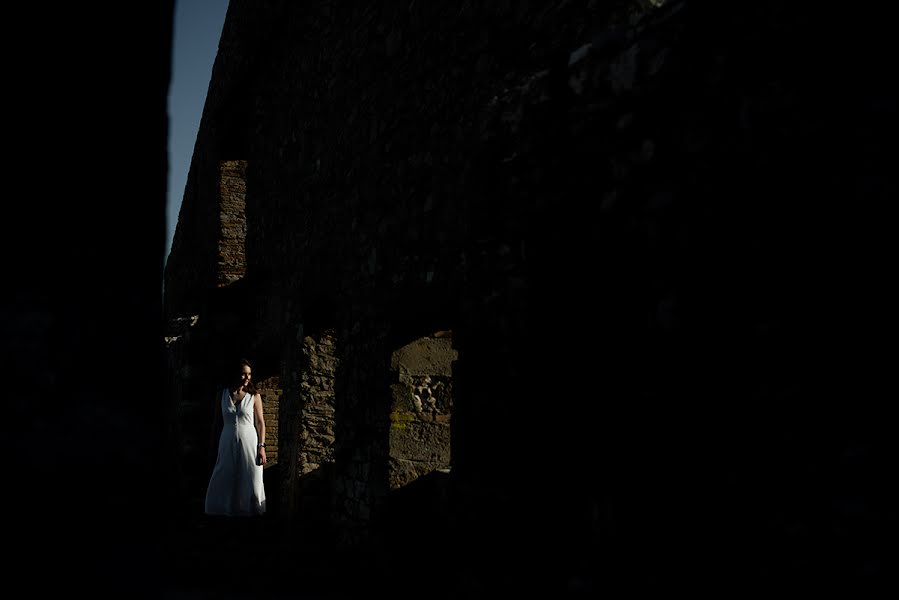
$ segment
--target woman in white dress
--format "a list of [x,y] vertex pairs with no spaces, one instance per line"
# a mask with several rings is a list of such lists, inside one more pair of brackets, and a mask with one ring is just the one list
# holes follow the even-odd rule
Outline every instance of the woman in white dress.
[[240,361],[239,379],[231,386],[223,389],[219,395],[213,432],[220,431],[215,465],[208,484],[205,502],[205,513],[209,515],[228,516],[254,516],[265,514],[266,502],[263,481],[263,470],[266,463],[265,444],[265,427],[261,397],[252,382],[252,367],[246,359]]

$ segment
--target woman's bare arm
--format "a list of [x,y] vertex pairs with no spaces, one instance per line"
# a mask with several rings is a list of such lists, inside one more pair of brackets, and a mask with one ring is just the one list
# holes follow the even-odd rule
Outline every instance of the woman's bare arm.
[[[265,444],[265,423],[261,395],[257,393],[253,398],[254,418],[254,423],[257,433],[259,444]],[[262,465],[266,464],[266,458],[265,447],[257,445],[257,462]]]

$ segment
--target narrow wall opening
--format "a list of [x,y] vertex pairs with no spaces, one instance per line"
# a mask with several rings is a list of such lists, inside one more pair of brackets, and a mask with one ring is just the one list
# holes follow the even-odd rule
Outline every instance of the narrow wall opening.
[[450,438],[453,397],[452,364],[458,355],[452,346],[452,332],[442,331],[415,340],[395,350],[391,356],[391,397],[388,482],[391,491],[401,488],[424,476],[434,473],[449,473],[451,466]]
[[453,370],[458,354],[453,346],[452,331],[446,330],[423,336],[395,349],[390,355],[389,374],[389,424],[387,456],[387,496],[379,506],[373,524],[373,531],[383,550],[383,568],[390,569],[400,563],[417,572],[435,564],[444,565],[449,549],[450,515],[449,496],[452,462],[451,433],[454,398]]

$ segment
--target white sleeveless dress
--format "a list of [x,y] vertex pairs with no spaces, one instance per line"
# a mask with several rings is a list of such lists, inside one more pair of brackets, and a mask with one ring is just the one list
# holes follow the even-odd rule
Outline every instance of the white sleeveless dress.
[[253,396],[248,392],[236,406],[230,399],[230,390],[226,388],[221,393],[221,411],[223,419],[223,428],[220,436],[216,462],[208,484],[205,502],[205,513],[211,515],[236,516],[247,516],[260,515],[265,512],[266,504],[263,480],[263,466],[256,463],[258,436],[254,423]]

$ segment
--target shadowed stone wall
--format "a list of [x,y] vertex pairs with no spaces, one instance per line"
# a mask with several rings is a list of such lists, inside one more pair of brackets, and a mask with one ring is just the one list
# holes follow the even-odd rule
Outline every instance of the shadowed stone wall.
[[[443,523],[425,542],[449,562],[453,585],[470,593],[593,591],[622,584],[643,591],[697,584],[708,585],[876,581],[884,563],[852,548],[880,546],[877,524],[892,517],[874,476],[890,447],[873,399],[887,364],[867,336],[883,329],[886,222],[877,216],[897,190],[889,148],[897,99],[884,60],[890,37],[882,21],[836,5],[811,10],[764,1],[744,6],[678,1],[600,3],[585,1],[542,3],[387,3],[339,8],[330,2],[231,2],[168,272],[166,304],[169,317],[195,314],[215,278],[206,237],[216,238],[221,205],[213,193],[221,160],[246,160],[246,266],[241,327],[251,333],[247,346],[282,373],[282,454],[330,467],[327,488],[335,540],[352,547],[410,516],[401,507],[432,507]],[[451,470],[447,476],[395,485],[406,476],[390,470],[395,401],[394,352],[417,338],[453,331]],[[333,331],[333,442],[328,456],[304,419],[304,381],[312,381],[302,331]],[[389,536],[391,551],[403,555],[402,536]],[[301,489],[291,467],[289,490]]]
[[227,285],[239,280],[245,273],[246,262],[245,255],[246,222],[245,209],[246,181],[245,183],[246,161],[232,160],[222,162],[220,166],[220,185],[219,192],[221,200],[220,218],[221,222],[221,231],[219,235],[218,266],[218,285]]
[[290,371],[293,386],[289,391],[290,402],[280,414],[281,430],[280,446],[285,457],[294,457],[283,463],[281,475],[281,501],[286,523],[297,529],[299,536],[321,540],[321,536],[332,534],[328,525],[332,500],[332,477],[334,458],[334,389],[337,367],[335,335],[331,329],[304,336],[296,347],[299,354],[285,369]]

